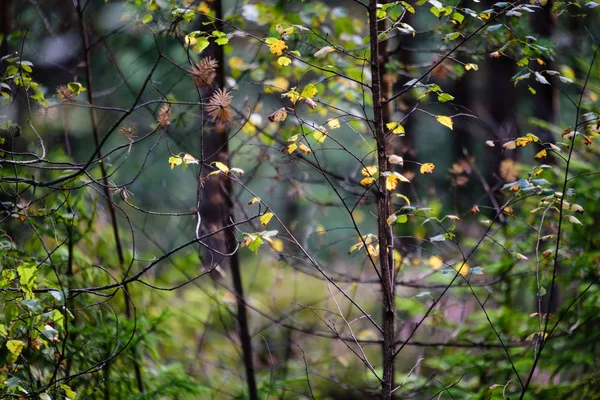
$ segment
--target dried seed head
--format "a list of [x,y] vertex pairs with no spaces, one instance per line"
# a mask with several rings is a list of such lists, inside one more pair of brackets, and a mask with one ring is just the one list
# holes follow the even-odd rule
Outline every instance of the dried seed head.
[[171,122],[171,118],[170,105],[168,104],[164,104],[161,108],[158,114],[157,121],[158,125],[164,128],[168,127],[169,126]]
[[192,66],[189,71],[193,76],[193,80],[197,87],[202,88],[210,87],[214,81],[216,74],[216,69],[218,66],[218,62],[214,59],[210,57],[203,58],[199,63]]
[[125,136],[131,141],[133,140],[135,131],[136,129],[135,125],[131,125],[129,126],[122,126],[120,129],[120,133],[121,133]]
[[63,85],[57,87],[56,92],[57,92],[55,96],[64,101],[75,101],[75,97],[73,93],[67,86]]
[[231,107],[232,103],[232,97],[227,91],[227,89],[217,89],[214,93],[210,99],[206,108],[207,113],[212,119],[214,121],[224,122],[231,121],[233,117],[233,111]]

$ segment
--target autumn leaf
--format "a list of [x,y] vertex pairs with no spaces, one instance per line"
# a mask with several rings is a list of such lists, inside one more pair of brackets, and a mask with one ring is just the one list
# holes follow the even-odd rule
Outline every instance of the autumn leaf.
[[300,93],[299,94],[296,90],[296,86],[289,91],[281,95],[282,97],[286,97],[294,104],[301,98]]
[[288,145],[287,150],[288,154],[290,154],[294,152],[298,147],[296,143],[291,143],[293,144]]
[[371,177],[378,173],[378,166],[374,165],[371,166],[367,166],[363,168],[362,167],[361,174],[365,177]]
[[267,212],[260,217],[260,221],[262,225],[266,226],[272,218],[273,217],[273,213],[271,212]]
[[389,163],[393,165],[398,165],[402,166],[403,164],[403,158],[400,156],[393,154],[387,156],[388,160]]
[[219,170],[224,173],[227,174],[229,173],[229,168],[224,164],[220,162],[216,161],[211,163],[213,165]]
[[278,58],[277,62],[279,65],[284,67],[290,65],[292,61],[290,58],[283,56],[282,56]]
[[404,135],[405,134],[405,130],[403,126],[397,122],[391,122],[386,124],[387,129],[389,130],[394,134],[400,135]]
[[340,128],[340,123],[338,119],[336,118],[332,118],[334,119],[329,119],[327,122],[328,127],[331,129],[335,129]]
[[258,197],[253,197],[248,203],[248,205],[252,205],[256,203],[261,201],[262,200]]
[[274,122],[284,122],[287,117],[287,112],[285,108],[286,107],[282,107],[277,110],[268,116],[269,121]]
[[185,164],[198,164],[199,162],[199,160],[189,154],[186,153],[182,159]]
[[169,157],[168,161],[171,168],[172,169],[177,166],[181,165],[183,161],[181,157],[179,156],[173,156]]
[[398,178],[393,174],[391,174],[386,177],[385,186],[386,186],[386,190],[390,191],[394,191],[396,189],[398,182]]
[[464,277],[468,276],[470,270],[470,266],[467,263],[463,262],[464,263],[460,263],[455,266],[456,271],[462,276]]
[[305,155],[309,155],[307,154],[311,153],[311,149],[309,147],[302,143],[300,143],[298,147],[298,149],[304,153]]
[[469,63],[465,65],[465,69],[468,71],[472,69],[472,70],[476,71],[478,70],[478,66],[477,64]]
[[439,123],[447,127],[452,130],[453,128],[453,122],[451,117],[445,116],[437,116],[436,119]]
[[312,137],[319,143],[323,143],[325,140],[327,136],[327,131],[325,128],[321,127],[311,132]]
[[421,165],[420,170],[421,174],[432,174],[435,168],[435,165],[432,163],[425,163]]
[[301,97],[308,98],[313,98],[318,93],[315,85],[311,83],[312,84],[308,84],[302,91],[300,95]]
[[270,50],[271,53],[277,55],[277,56],[281,56],[282,55],[284,50],[288,48],[286,44],[283,40],[279,39],[272,40],[272,38],[268,38],[267,40]]
[[360,184],[365,187],[369,186],[370,185],[375,182],[375,178],[371,177],[366,177],[360,181]]
[[444,264],[443,260],[440,257],[436,256],[431,256],[428,260],[428,264],[433,270],[437,270],[441,268]]
[[512,150],[516,148],[516,142],[514,141],[509,141],[505,143],[504,142],[503,146],[502,146],[504,150]]
[[547,155],[547,150],[545,149],[543,149],[534,156],[535,159],[539,160],[545,158]]

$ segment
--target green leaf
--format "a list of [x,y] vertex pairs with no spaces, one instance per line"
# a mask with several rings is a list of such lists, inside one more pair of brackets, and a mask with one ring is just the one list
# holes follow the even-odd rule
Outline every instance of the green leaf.
[[152,21],[153,19],[153,15],[149,13],[142,18],[142,23],[145,24],[146,24]]
[[255,253],[257,253],[260,246],[264,243],[260,237],[261,236],[255,236],[253,241],[248,244],[248,248]]

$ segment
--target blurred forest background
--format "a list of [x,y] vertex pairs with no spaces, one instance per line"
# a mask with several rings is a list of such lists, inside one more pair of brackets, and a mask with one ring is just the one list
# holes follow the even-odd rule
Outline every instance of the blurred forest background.
[[598,3],[591,1],[386,1],[98,0],[0,0],[0,397],[19,399],[356,399],[379,398],[446,399],[600,399],[599,299],[600,222],[598,154],[600,81]]

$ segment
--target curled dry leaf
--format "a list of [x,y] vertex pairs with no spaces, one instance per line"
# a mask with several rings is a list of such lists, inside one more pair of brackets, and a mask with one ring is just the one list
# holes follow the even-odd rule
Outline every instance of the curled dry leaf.
[[402,166],[403,164],[403,158],[400,156],[393,154],[387,156],[388,160],[389,163],[393,165],[398,165]]
[[282,107],[277,110],[268,116],[269,121],[274,122],[282,122],[286,120],[287,116],[287,112],[285,108],[286,107]]

